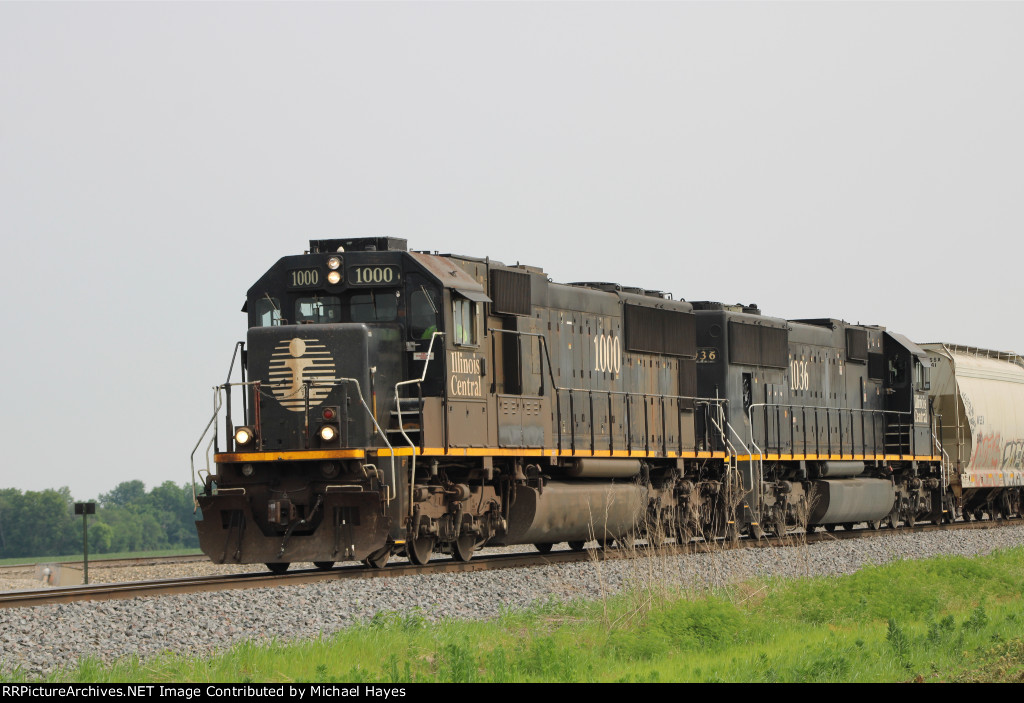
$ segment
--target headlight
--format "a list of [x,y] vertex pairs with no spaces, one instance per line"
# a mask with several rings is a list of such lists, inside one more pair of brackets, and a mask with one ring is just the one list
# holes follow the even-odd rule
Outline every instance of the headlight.
[[234,437],[237,444],[242,445],[247,445],[252,441],[254,434],[251,428],[242,426],[236,429]]
[[242,465],[241,472],[245,477],[251,477],[254,472],[254,468],[252,464],[246,464]]
[[328,268],[332,270],[338,270],[341,264],[341,259],[338,257],[333,257],[333,256],[328,259]]
[[337,271],[331,271],[328,273],[327,278],[328,282],[333,285],[338,284],[341,280],[341,274]]
[[319,433],[320,437],[323,441],[328,442],[333,441],[337,436],[337,431],[334,426],[329,425],[325,425],[320,428]]

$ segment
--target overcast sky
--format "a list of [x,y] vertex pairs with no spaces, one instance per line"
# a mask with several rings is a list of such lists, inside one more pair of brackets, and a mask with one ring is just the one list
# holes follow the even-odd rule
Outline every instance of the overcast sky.
[[225,379],[233,343],[245,337],[244,293],[280,256],[303,252],[311,238],[388,234],[408,239],[412,248],[450,251],[542,266],[555,281],[604,280],[670,291],[678,298],[758,303],[766,313],[788,318],[828,316],[884,325],[917,341],[947,341],[1023,352],[1020,234],[1024,228],[1024,3],[394,3],[147,3],[0,3],[0,204],[3,384],[1,486],[35,490],[68,485],[80,501],[128,480],[188,482],[190,453],[212,409],[212,386]]

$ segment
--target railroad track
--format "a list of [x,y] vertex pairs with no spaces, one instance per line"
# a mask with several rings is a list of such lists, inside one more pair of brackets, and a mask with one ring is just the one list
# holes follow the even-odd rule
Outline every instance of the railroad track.
[[[90,569],[115,568],[137,566],[147,566],[204,561],[208,561],[208,556],[198,554],[105,559],[105,558],[89,559]],[[32,572],[38,564],[58,563],[63,566],[75,568],[81,568],[83,564],[82,560],[74,561],[57,561],[35,560],[35,561],[16,564],[0,565],[0,574],[5,574],[13,572]]]
[[[187,555],[159,556],[105,559],[89,559],[89,570],[93,572],[114,568],[155,566],[208,561],[208,557],[201,554]],[[0,579],[35,578],[37,569],[40,564],[57,564],[62,567],[83,570],[83,564],[82,560],[74,561],[57,561],[35,560],[37,561],[16,564],[0,565]]]
[[1006,526],[1024,525],[1024,518],[938,525],[924,524],[908,527],[874,530],[865,528],[852,530],[818,531],[810,534],[792,533],[780,538],[743,539],[735,543],[694,541],[685,545],[665,544],[654,547],[640,545],[602,550],[534,552],[480,555],[468,562],[460,562],[453,559],[440,559],[421,566],[408,563],[394,563],[382,569],[369,568],[360,564],[346,565],[327,570],[308,569],[276,574],[268,572],[233,574],[67,587],[38,590],[0,592],[0,608],[23,607],[91,600],[102,600],[302,584],[345,579],[390,578],[419,574],[462,573],[495,569],[503,569],[594,560],[624,559],[653,556],[669,556],[720,551],[727,549],[792,547],[840,539],[858,539],[936,531],[967,529],[995,529]]

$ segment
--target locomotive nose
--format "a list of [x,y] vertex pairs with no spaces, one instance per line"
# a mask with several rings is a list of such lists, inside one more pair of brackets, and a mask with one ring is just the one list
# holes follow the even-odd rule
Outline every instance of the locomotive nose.
[[259,409],[260,436],[265,450],[369,445],[373,436],[373,423],[365,409],[380,405],[380,395],[385,394],[400,370],[397,354],[388,354],[384,348],[389,337],[397,337],[397,332],[355,323],[343,323],[251,328],[248,335],[248,360],[251,379],[261,384],[253,392],[254,407]]

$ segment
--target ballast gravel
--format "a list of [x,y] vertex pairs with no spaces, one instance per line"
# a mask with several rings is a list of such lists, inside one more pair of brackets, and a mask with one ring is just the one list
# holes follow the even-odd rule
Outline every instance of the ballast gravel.
[[245,640],[261,642],[309,639],[329,634],[380,613],[418,614],[432,621],[444,618],[481,619],[549,600],[597,599],[632,585],[648,585],[655,581],[700,589],[763,576],[794,577],[847,574],[867,565],[944,555],[974,556],[1024,544],[1024,526],[897,535],[775,548],[742,549],[673,557],[662,555],[640,559],[597,561],[448,575],[421,575],[379,579],[330,581],[304,585],[4,609],[0,611],[0,672],[40,677],[90,656],[108,663],[132,655],[144,660],[167,651],[189,656],[204,656]]

